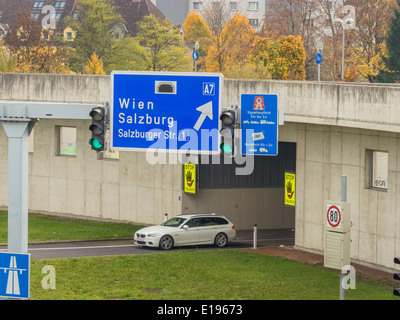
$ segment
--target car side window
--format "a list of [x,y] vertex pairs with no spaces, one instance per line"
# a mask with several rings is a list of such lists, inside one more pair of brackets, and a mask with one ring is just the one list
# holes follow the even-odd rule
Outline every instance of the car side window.
[[194,219],[190,219],[186,224],[189,228],[196,227],[198,227],[199,223],[199,219],[197,218],[192,218]]
[[227,224],[228,224],[228,221],[222,218],[217,217],[216,219],[215,217],[216,222],[218,222],[216,223],[220,225]]
[[210,226],[217,225],[217,224],[214,220],[213,218],[209,217],[203,217],[205,218],[200,218],[200,224],[198,225],[203,226]]

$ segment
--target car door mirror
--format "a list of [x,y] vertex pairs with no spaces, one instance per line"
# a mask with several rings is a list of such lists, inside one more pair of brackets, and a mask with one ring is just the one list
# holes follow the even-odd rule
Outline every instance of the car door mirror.
[[186,224],[181,227],[184,229],[188,229],[190,227]]

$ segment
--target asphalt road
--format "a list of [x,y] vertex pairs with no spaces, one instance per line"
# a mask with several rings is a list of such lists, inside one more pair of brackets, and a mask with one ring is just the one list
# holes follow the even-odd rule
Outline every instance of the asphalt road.
[[[46,259],[72,257],[97,256],[123,255],[141,254],[159,252],[164,251],[156,248],[150,248],[140,247],[133,244],[133,239],[121,239],[119,240],[78,241],[51,243],[30,243],[28,247],[28,251],[31,255],[31,259]],[[294,232],[291,230],[257,230],[257,247],[274,246],[281,246],[279,245],[292,246],[294,243]],[[228,244],[226,248],[233,248],[231,249],[253,247],[254,243],[253,236],[253,230],[247,231],[238,231],[236,240]],[[171,250],[215,249],[213,246],[189,246],[187,247],[174,248]],[[2,246],[0,251],[7,251],[6,246]]]

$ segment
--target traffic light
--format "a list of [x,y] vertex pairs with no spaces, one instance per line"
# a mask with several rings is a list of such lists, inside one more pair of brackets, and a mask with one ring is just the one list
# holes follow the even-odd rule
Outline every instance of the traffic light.
[[104,150],[106,128],[105,124],[106,116],[105,108],[99,106],[94,108],[93,108],[89,114],[92,118],[92,123],[89,127],[89,129],[92,133],[92,136],[89,142],[93,150],[100,151]]
[[222,126],[220,131],[221,135],[221,141],[220,148],[223,153],[230,155],[234,155],[234,150],[235,128],[235,124],[237,115],[235,110],[225,110],[227,111],[223,111],[220,117],[221,123],[222,121]]
[[[400,296],[400,288],[397,288],[393,290],[393,294],[396,296]],[[393,275],[393,279],[398,280],[400,280],[400,273],[394,273]],[[395,257],[394,259],[394,263],[396,264],[400,264],[400,257]]]

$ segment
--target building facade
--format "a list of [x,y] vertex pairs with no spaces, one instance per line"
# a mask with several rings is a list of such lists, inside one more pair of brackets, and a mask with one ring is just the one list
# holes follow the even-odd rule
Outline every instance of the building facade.
[[175,0],[171,1],[165,0],[152,0],[155,5],[162,11],[164,15],[168,18],[175,24],[182,25],[186,19],[187,15],[192,12],[196,12],[197,14],[204,15],[205,11],[212,10],[218,10],[222,12],[226,20],[234,15],[234,14],[239,13],[246,16],[249,20],[250,25],[257,31],[261,30],[264,17],[266,10],[266,1],[258,1],[239,0],[235,1],[225,0],[216,1],[210,0],[203,0],[199,1],[189,0]]

